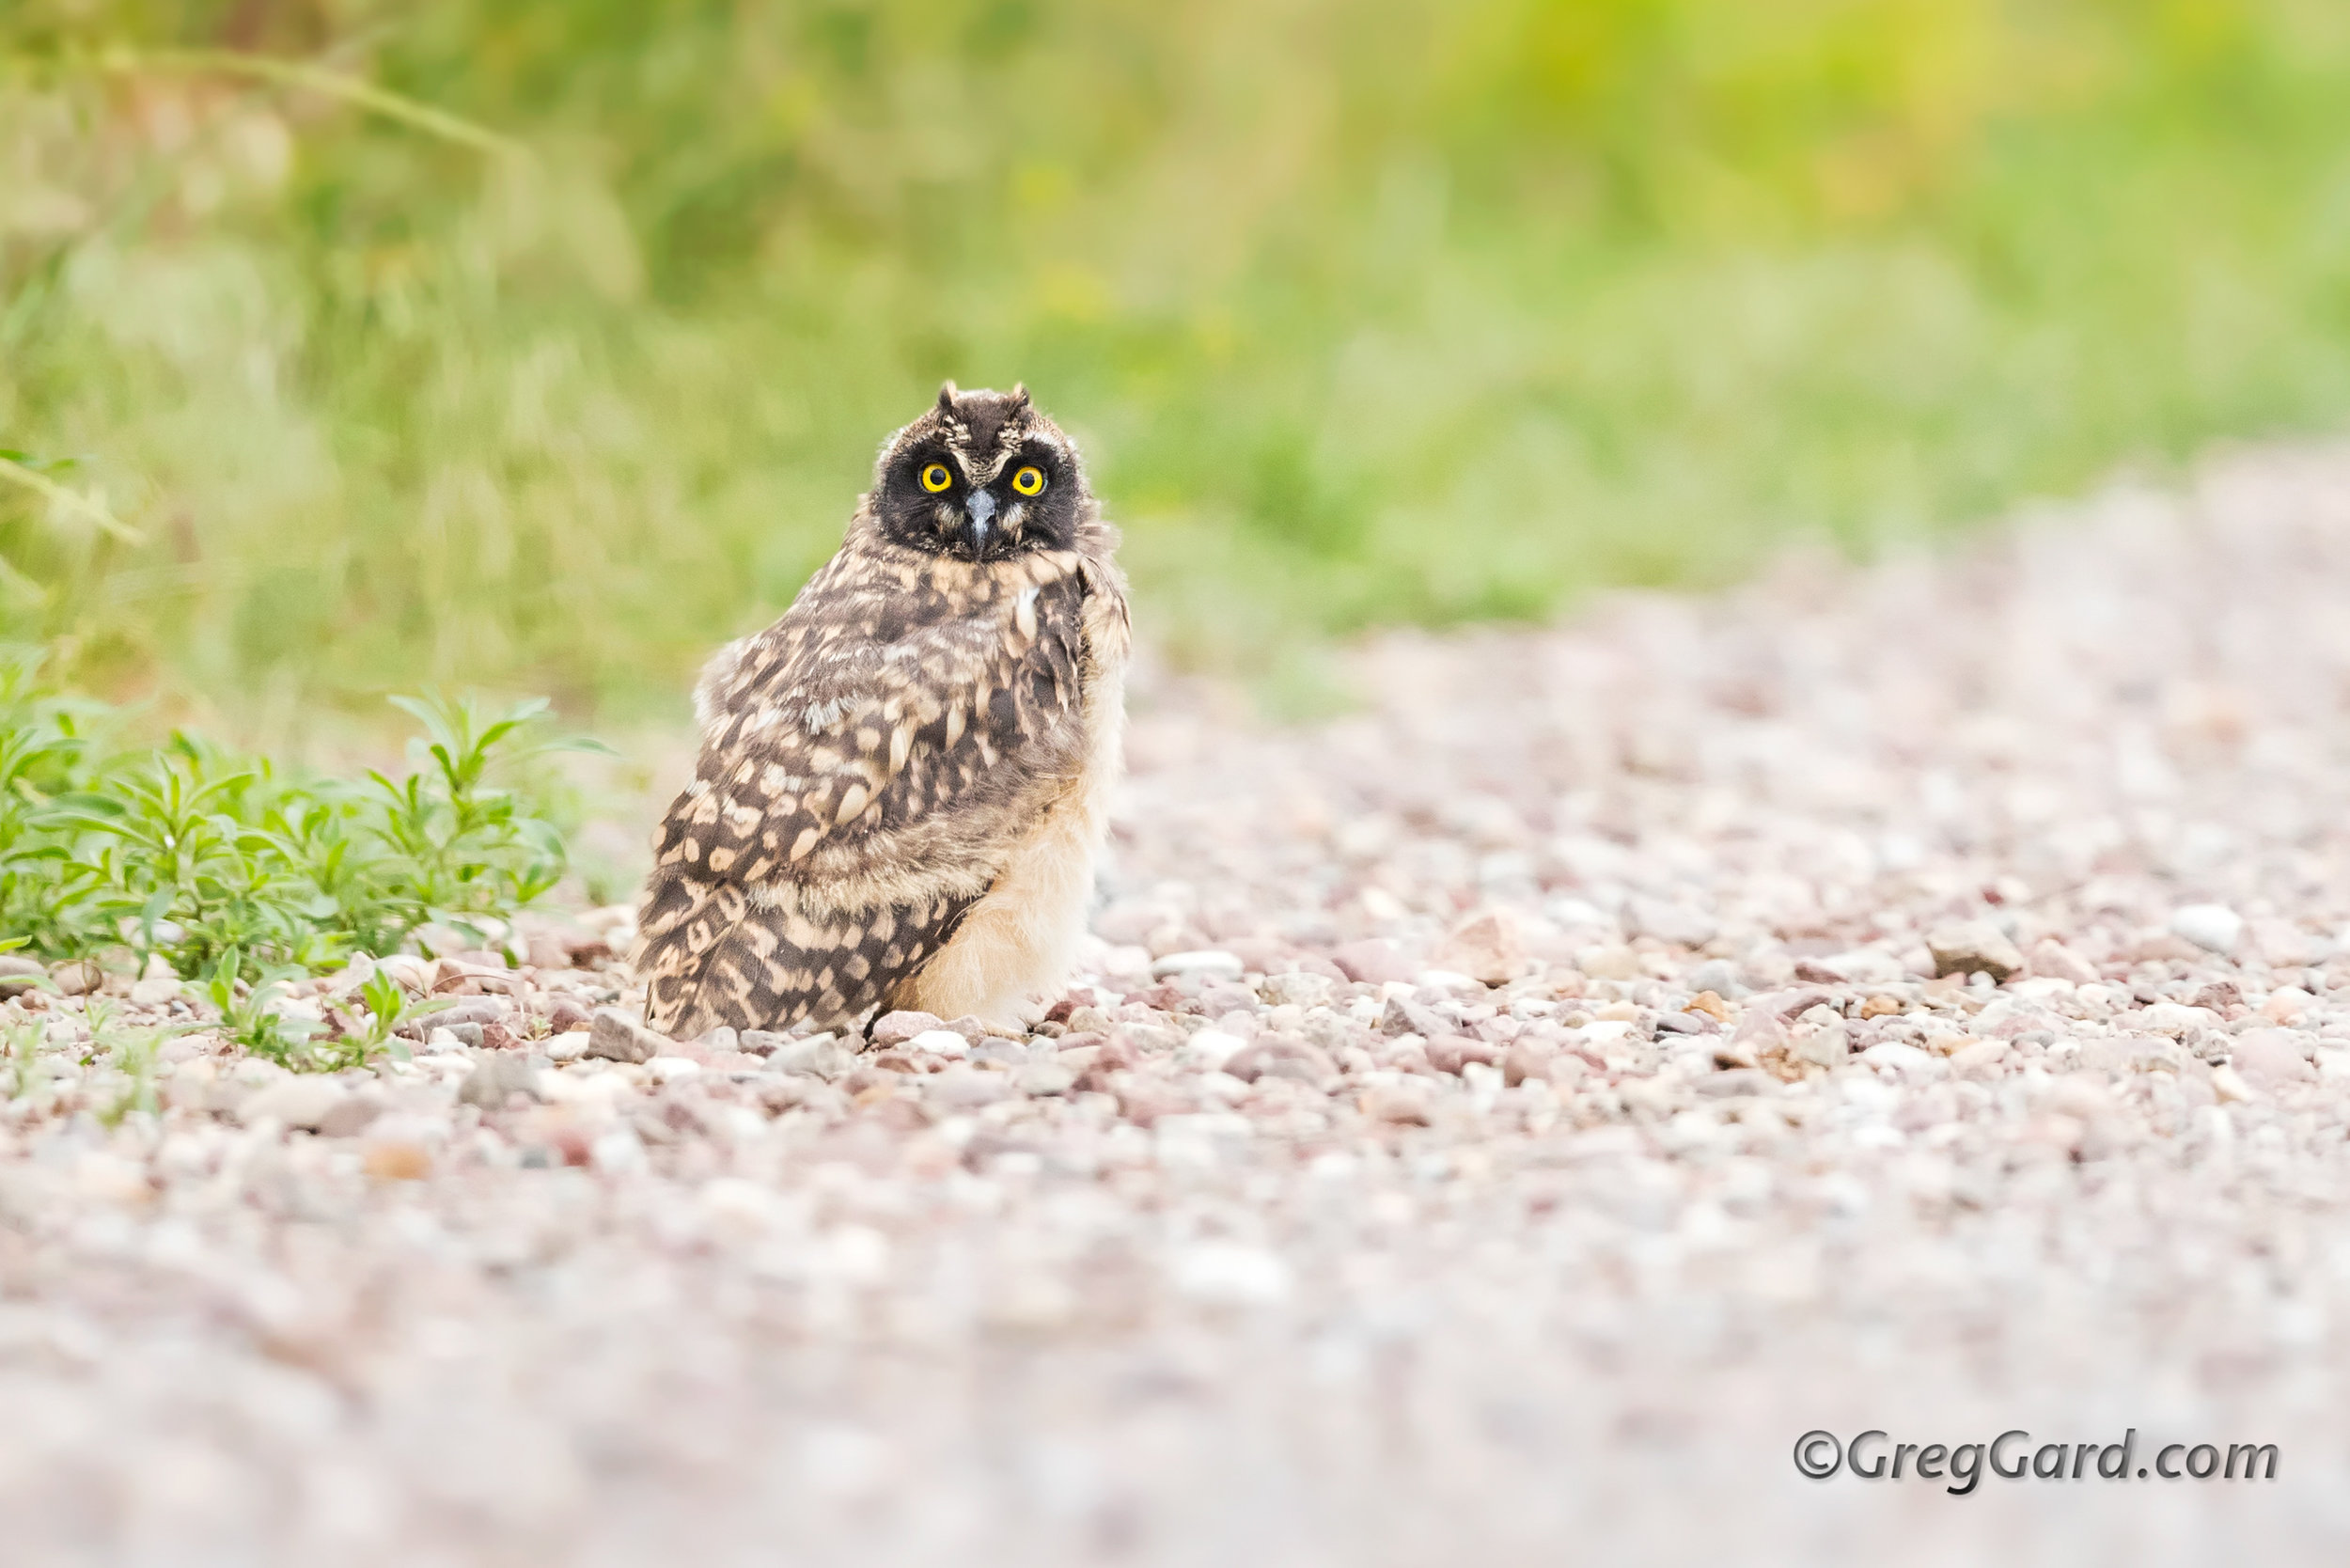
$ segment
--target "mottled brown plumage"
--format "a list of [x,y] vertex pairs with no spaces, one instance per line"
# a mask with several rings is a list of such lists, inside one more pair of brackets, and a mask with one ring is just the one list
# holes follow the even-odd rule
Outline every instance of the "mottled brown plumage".
[[1081,920],[1119,755],[1128,612],[1110,530],[1087,489],[1073,444],[1019,392],[958,394],[950,385],[930,412],[889,438],[840,549],[774,625],[720,651],[697,689],[703,733],[697,775],[658,830],[634,961],[648,986],[648,1023],[682,1038],[722,1025],[775,1029],[807,1019],[838,1024],[880,1004],[1004,1018],[1061,980]]

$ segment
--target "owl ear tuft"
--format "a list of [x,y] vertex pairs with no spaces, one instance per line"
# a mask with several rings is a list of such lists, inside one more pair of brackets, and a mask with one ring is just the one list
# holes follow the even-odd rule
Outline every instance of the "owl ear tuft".
[[1025,410],[1031,405],[1030,396],[1024,383],[1016,383],[1010,395],[1010,403],[1013,410]]
[[955,412],[955,401],[958,392],[955,383],[950,379],[943,383],[938,396],[937,406],[940,412],[952,416]]

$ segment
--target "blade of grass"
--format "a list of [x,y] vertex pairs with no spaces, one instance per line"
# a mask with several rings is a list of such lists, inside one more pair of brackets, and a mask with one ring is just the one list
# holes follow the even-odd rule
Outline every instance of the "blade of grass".
[[100,56],[101,69],[124,75],[144,71],[174,71],[244,75],[327,96],[444,139],[500,156],[520,157],[527,152],[521,143],[443,110],[357,78],[303,62],[231,50],[188,49],[140,51],[115,49]]
[[145,536],[138,530],[120,521],[103,504],[58,483],[35,470],[6,457],[0,457],[0,478],[7,478],[49,499],[52,503],[83,515],[103,530],[127,542],[143,543]]

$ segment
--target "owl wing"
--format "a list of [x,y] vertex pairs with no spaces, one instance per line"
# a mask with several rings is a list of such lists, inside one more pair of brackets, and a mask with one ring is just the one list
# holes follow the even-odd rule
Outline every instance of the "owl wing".
[[781,1028],[805,1017],[841,1021],[865,1011],[935,955],[1001,869],[1004,853],[1081,759],[1085,575],[1031,567],[1023,581],[973,580],[960,595],[916,584],[886,565],[841,557],[817,577],[784,619],[714,665],[700,695],[708,714],[697,776],[663,822],[641,915],[637,969],[648,980],[648,1022],[682,1038],[717,1027]]

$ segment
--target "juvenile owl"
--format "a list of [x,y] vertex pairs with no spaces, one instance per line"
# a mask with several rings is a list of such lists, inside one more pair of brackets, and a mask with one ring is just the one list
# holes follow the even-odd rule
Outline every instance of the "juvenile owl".
[[701,730],[697,773],[660,826],[633,961],[648,986],[648,1024],[678,1039],[721,1026],[778,1030],[804,1019],[837,1026],[874,1007],[1013,1020],[1063,982],[1084,915],[1120,755],[1123,669],[1131,638],[1123,578],[1073,444],[1021,390],[959,392],[948,383],[932,409],[888,438],[839,549],[772,627],[723,649],[707,666],[695,694]]

